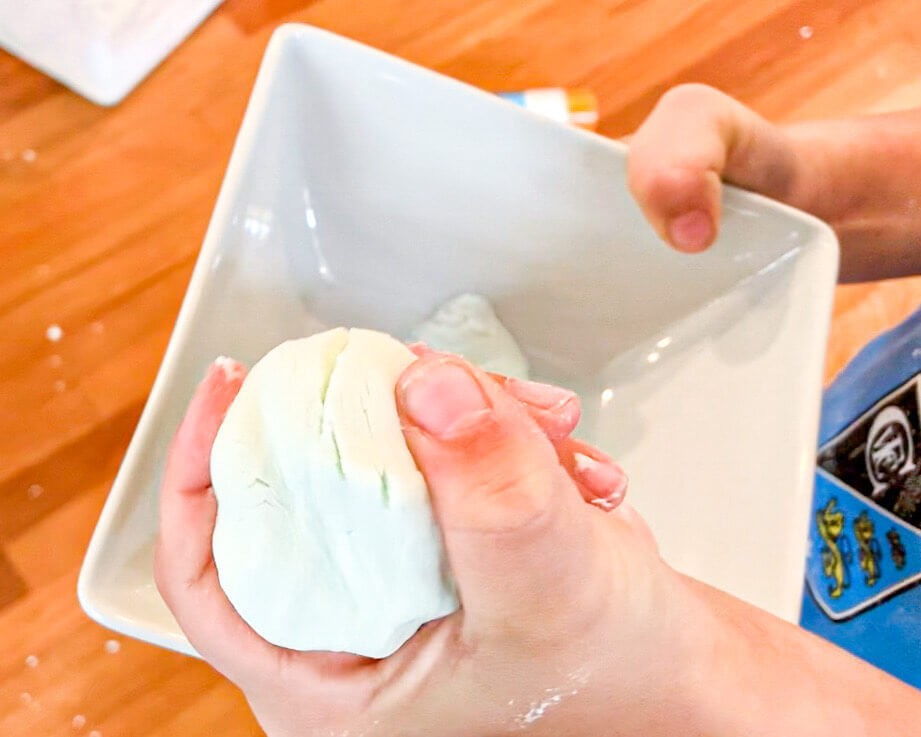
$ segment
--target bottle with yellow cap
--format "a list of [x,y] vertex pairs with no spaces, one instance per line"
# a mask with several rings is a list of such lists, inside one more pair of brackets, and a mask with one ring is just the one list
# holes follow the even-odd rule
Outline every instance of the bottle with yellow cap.
[[598,103],[595,93],[586,89],[537,88],[523,91],[507,92],[498,93],[500,97],[519,105],[531,111],[562,123],[594,130],[599,118]]

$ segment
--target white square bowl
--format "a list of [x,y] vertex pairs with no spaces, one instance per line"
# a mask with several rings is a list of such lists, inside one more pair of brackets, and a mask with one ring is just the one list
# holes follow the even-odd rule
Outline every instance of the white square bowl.
[[535,116],[486,93],[345,39],[310,27],[290,25],[277,30],[267,50],[182,310],[149,400],[90,544],[79,582],[79,599],[89,615],[112,629],[184,652],[193,652],[153,587],[152,566],[158,484],[165,448],[207,363],[222,353],[251,363],[280,341],[342,324],[376,328],[404,337],[446,299],[466,290],[486,294],[528,355],[536,376],[578,389],[585,408],[580,434],[623,461],[631,477],[630,498],[655,529],[665,558],[676,567],[794,622],[800,606],[824,349],[837,264],[837,245],[830,228],[811,217],[752,194],[731,190],[725,195],[725,220],[718,243],[704,255],[682,256],[659,242],[626,191],[624,146]]
[[99,105],[114,105],[120,101],[220,4],[223,0],[0,0],[0,46]]

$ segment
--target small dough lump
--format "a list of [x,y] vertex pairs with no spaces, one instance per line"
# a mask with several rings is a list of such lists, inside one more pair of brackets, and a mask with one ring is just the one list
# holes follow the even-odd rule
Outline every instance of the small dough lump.
[[425,342],[428,346],[436,350],[460,355],[484,370],[520,379],[528,379],[529,369],[528,362],[513,336],[500,321],[488,299],[480,294],[468,293],[454,298],[443,304],[431,318],[415,328],[412,333],[413,339]]

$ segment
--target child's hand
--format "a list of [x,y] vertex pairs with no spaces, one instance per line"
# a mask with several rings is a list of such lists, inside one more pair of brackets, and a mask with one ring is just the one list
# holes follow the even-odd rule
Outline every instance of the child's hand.
[[571,393],[543,385],[503,384],[457,358],[430,353],[412,364],[397,383],[396,396],[408,446],[427,480],[463,609],[425,626],[394,655],[381,661],[337,653],[301,652],[275,647],[258,636],[236,613],[219,586],[210,547],[216,509],[209,476],[210,447],[222,419],[240,386],[244,370],[230,361],[213,367],[194,396],[170,452],[161,492],[160,535],[155,558],[157,585],[197,652],[241,687],[270,737],[493,737],[513,733],[558,737],[593,737],[683,734],[690,737],[768,734],[815,735],[832,726],[841,735],[863,734],[872,723],[876,732],[902,736],[917,733],[921,703],[914,691],[801,630],[674,572],[660,560],[649,529],[625,503],[610,512],[583,499],[607,498],[614,507],[623,493],[623,473],[606,457],[560,434],[575,424]]
[[216,508],[208,471],[211,443],[243,379],[243,368],[232,364],[213,366],[196,393],[170,451],[161,494],[160,536],[156,554],[156,578],[161,593],[197,652],[242,688],[261,723],[272,737],[316,735],[406,735],[484,737],[513,731],[558,737],[609,734],[615,722],[619,733],[654,733],[669,716],[659,706],[684,698],[690,671],[699,668],[698,659],[685,655],[701,609],[687,585],[659,559],[654,541],[642,520],[621,501],[626,481],[619,467],[598,451],[567,437],[579,417],[576,396],[566,390],[528,382],[500,382],[456,357],[430,353],[411,364],[397,385],[396,396],[407,442],[428,483],[463,609],[424,627],[392,657],[378,661],[341,654],[284,650],[264,641],[236,614],[219,585],[210,548]]
[[630,189],[658,234],[679,251],[698,252],[711,245],[719,228],[721,179],[791,205],[823,219],[835,230],[841,245],[840,281],[864,281],[921,273],[921,184],[917,173],[921,167],[921,109],[849,119],[809,121],[781,126],[770,123],[739,102],[710,87],[692,83],[670,89],[629,141],[628,173]]
[[630,188],[650,222],[662,238],[680,251],[693,252],[704,250],[713,242],[719,226],[721,179],[786,202],[796,198],[797,164],[793,143],[783,129],[768,122],[731,97],[704,85],[690,84],[676,87],[664,94],[652,112],[629,141],[628,175]]

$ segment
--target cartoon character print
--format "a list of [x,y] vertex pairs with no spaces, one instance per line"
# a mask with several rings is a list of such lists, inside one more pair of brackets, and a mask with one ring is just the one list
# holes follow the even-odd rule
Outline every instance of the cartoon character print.
[[836,509],[837,499],[833,497],[829,501],[826,506],[816,512],[816,522],[819,533],[824,543],[821,551],[823,571],[825,576],[834,580],[828,587],[828,595],[832,598],[839,598],[844,590],[850,586],[848,565],[851,561],[850,546],[846,537],[840,538],[845,526],[845,517],[844,513]]
[[879,542],[874,536],[874,524],[865,510],[853,520],[852,525],[855,539],[858,545],[858,558],[860,567],[864,572],[864,581],[867,586],[874,586],[878,581],[880,574],[879,564],[882,559],[882,552]]
[[807,561],[807,585],[814,601],[834,622],[844,622],[921,584],[921,412],[921,372],[881,397],[820,447],[817,458],[816,487],[813,510],[814,520],[811,537],[816,554]]
[[871,495],[874,499],[881,499],[887,490],[902,478],[919,469],[914,462],[914,446],[912,438],[912,431],[907,415],[900,407],[894,405],[883,408],[875,417],[868,433],[868,440],[865,447],[865,460],[867,469],[873,488]]
[[871,408],[820,449],[817,461],[820,467],[875,503],[921,531],[921,464],[917,458],[921,442],[921,405],[918,400],[921,389],[916,376]]
[[886,536],[890,546],[890,554],[894,565],[897,570],[901,570],[905,567],[907,558],[905,546],[898,531],[893,527],[887,532]]

